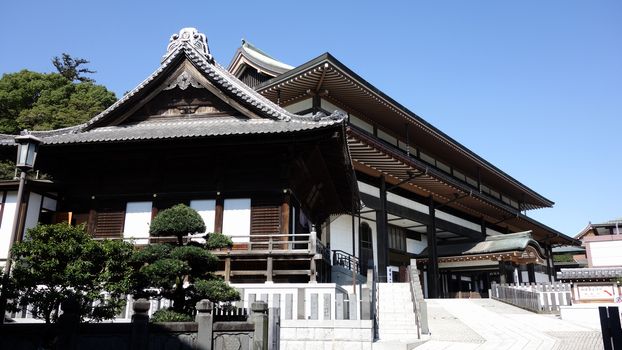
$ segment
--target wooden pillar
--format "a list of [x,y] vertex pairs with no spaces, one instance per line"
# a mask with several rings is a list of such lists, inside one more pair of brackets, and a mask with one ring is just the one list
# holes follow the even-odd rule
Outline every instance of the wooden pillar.
[[504,284],[507,283],[506,266],[504,261],[499,261],[499,268],[500,280],[500,284]]
[[530,283],[534,283],[536,282],[535,273],[535,267],[533,263],[529,263],[531,264],[527,264],[528,278],[528,282]]
[[280,212],[280,233],[283,234],[289,234],[290,232],[290,197],[287,193],[286,195],[284,195],[282,200]]
[[223,232],[223,227],[224,205],[224,200],[221,196],[216,199],[215,208],[215,215],[214,232],[219,233],[225,233]]
[[545,246],[546,255],[547,259],[547,273],[549,281],[549,282],[553,282],[555,273],[554,262],[552,256],[552,251],[550,243],[547,243]]
[[95,208],[95,204],[93,200],[91,203],[91,207],[89,211],[87,227],[87,231],[91,236],[95,236],[96,232],[97,212]]
[[482,239],[485,240],[487,236],[486,229],[486,222],[484,218],[482,216],[481,223],[481,229]]
[[439,298],[439,271],[436,238],[435,213],[435,205],[432,195],[429,198],[429,214],[430,222],[427,227],[428,257],[428,287],[429,285],[428,294],[429,298]]
[[231,269],[231,259],[232,258],[229,257],[225,258],[225,272],[224,270],[225,275],[224,276],[225,282],[229,282],[230,281]]
[[267,260],[266,279],[267,282],[272,282],[273,280],[273,259],[272,257],[268,257]]
[[381,175],[380,180],[379,192],[380,198],[380,209],[376,211],[377,247],[378,258],[377,256],[378,265],[377,269],[378,273],[378,282],[387,282],[388,251],[388,229],[387,224],[388,220],[387,213],[387,195],[385,177]]

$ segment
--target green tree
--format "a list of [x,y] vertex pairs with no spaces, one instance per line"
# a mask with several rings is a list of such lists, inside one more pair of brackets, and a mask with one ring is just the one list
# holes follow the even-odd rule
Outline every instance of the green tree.
[[0,133],[15,134],[24,129],[35,130],[48,130],[71,126],[87,121],[108,107],[116,101],[116,97],[113,92],[109,91],[103,86],[95,84],[89,81],[75,83],[58,73],[41,73],[25,70],[16,73],[4,74],[0,80]]
[[206,245],[193,242],[183,245],[183,238],[190,234],[205,232],[205,226],[203,221],[196,211],[182,204],[162,211],[155,217],[150,226],[150,233],[154,235],[178,237],[176,244],[153,244],[135,252],[133,261],[137,268],[136,281],[134,296],[139,297],[165,298],[173,301],[172,310],[162,312],[163,319],[184,319],[179,314],[191,315],[196,302],[204,298],[208,298],[214,302],[239,300],[239,293],[223,281],[217,278],[212,273],[217,267],[218,258],[209,252]]
[[206,228],[203,220],[195,210],[183,204],[178,204],[168,209],[164,210],[155,217],[150,226],[149,232],[153,235],[160,236],[177,236],[179,245],[183,244],[183,237],[189,234],[205,232]]
[[96,72],[89,69],[85,67],[81,68],[79,66],[90,63],[88,60],[80,58],[74,58],[66,53],[62,53],[61,57],[55,56],[52,60],[53,65],[57,69],[58,73],[66,78],[71,81],[90,82],[94,82],[94,80],[88,77],[84,77],[83,74],[91,74]]
[[32,229],[28,230],[26,239],[16,244],[12,250],[15,263],[11,280],[11,294],[16,298],[10,306],[15,310],[21,305],[33,305],[33,316],[44,320],[48,323],[55,321],[58,317],[59,305],[66,300],[78,301],[81,317],[97,320],[113,318],[125,304],[125,295],[132,290],[133,267],[130,263],[133,252],[133,245],[120,241],[97,241],[92,239],[82,226],[74,227],[64,223],[51,225],[39,225]]

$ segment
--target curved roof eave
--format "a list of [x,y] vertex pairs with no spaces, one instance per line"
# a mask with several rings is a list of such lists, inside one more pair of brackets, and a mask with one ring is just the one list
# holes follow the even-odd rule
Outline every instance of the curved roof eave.
[[303,75],[308,71],[327,63],[332,65],[358,84],[402,113],[418,123],[430,133],[450,145],[464,155],[468,157],[479,165],[487,169],[501,178],[508,182],[542,202],[542,207],[552,207],[554,202],[541,195],[512,177],[460,143],[429,123],[419,116],[368,82],[342,63],[329,53],[327,52],[285,73],[260,84],[255,87],[255,91],[262,91],[279,84],[299,75]]

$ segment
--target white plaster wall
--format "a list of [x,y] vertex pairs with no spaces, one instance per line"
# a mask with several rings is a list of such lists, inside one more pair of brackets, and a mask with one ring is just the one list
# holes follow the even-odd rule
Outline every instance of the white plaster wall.
[[427,214],[429,213],[429,208],[428,206],[406,198],[394,194],[389,192],[387,195],[387,201],[398,204],[407,208],[421,212]]
[[476,231],[480,231],[481,229],[481,224],[479,223],[475,223],[444,212],[439,210],[435,210],[435,216],[440,219],[448,221],[464,227],[469,228]]
[[4,204],[4,208],[2,218],[0,225],[0,259],[6,260],[8,256],[9,243],[10,243],[15,212],[16,206],[16,202],[17,192],[12,191],[7,193],[6,200]]
[[324,99],[321,99],[320,105],[322,109],[326,110],[327,112],[332,113],[337,110],[337,111],[344,112],[342,109],[336,106],[330,102]]
[[137,244],[147,244],[149,243],[148,239],[139,239],[141,238],[149,238],[149,226],[151,222],[152,202],[148,201],[143,202],[128,202],[126,206],[126,210],[123,234],[123,238],[135,238],[134,243]]
[[27,211],[25,220],[24,229],[22,233],[22,238],[27,231],[27,230],[36,226],[38,222],[43,197],[39,194],[31,192],[28,199]]
[[224,202],[223,225],[223,233],[231,237],[234,243],[240,243],[249,242],[251,214],[251,198],[243,198],[241,199],[225,199]]
[[379,190],[377,187],[373,186],[370,185],[360,181],[358,181],[358,187],[360,192],[376,197],[379,197]]
[[620,241],[588,242],[591,256],[591,267],[599,267],[618,266],[622,266],[622,240]]
[[[413,210],[427,214],[429,214],[429,207],[425,204],[420,203],[389,192],[387,194],[387,201],[394,203]],[[481,224],[472,222],[436,209],[435,214],[437,218],[477,231],[481,231]],[[360,181],[358,183],[360,193],[361,192],[371,195],[375,197],[379,197],[379,189],[376,187]],[[487,229],[487,235],[502,234],[492,230],[489,234]]]
[[419,254],[426,248],[427,248],[427,236],[422,234],[421,237],[421,241],[419,241],[412,239],[408,238],[406,239],[407,251],[408,253]]
[[[341,250],[349,254],[353,254],[352,250],[352,217],[349,215],[341,215],[330,223],[330,250]],[[354,253],[358,253],[358,219],[355,217],[355,244],[357,251]],[[359,254],[354,254],[356,256]]]
[[549,282],[549,278],[548,275],[545,274],[540,272],[535,272],[535,276],[536,282]]
[[283,108],[292,113],[297,113],[301,111],[307,110],[312,108],[312,100],[310,97],[309,99],[303,100],[290,105],[289,105]]
[[[341,215],[330,223],[330,250],[342,250],[352,255],[352,220],[350,215]],[[378,265],[377,258],[378,253],[377,250],[377,240],[376,225],[374,221],[368,220],[361,218],[360,223],[366,222],[370,226],[372,234],[373,259],[375,267]],[[355,256],[359,257],[359,219],[355,217],[355,243],[356,249]]]
[[191,235],[193,241],[205,243],[205,239],[201,238],[207,233],[211,233],[214,231],[215,221],[215,200],[192,200],[190,203],[190,207],[195,210],[196,210],[199,215],[203,219],[206,229],[204,232]]

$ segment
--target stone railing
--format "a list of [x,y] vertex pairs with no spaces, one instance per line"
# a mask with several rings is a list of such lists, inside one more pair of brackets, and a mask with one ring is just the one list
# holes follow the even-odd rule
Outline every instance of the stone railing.
[[490,293],[491,298],[538,313],[560,313],[560,306],[567,306],[571,305],[571,288],[570,284],[556,283],[518,284],[502,284],[492,283]]

